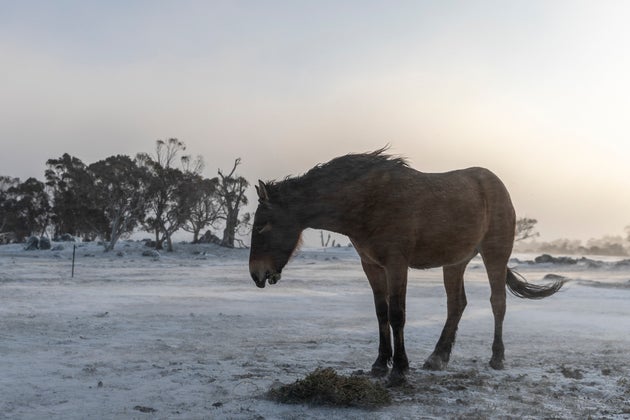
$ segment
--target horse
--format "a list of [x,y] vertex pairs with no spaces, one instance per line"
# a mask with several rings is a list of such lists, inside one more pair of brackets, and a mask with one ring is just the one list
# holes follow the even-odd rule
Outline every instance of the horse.
[[259,288],[279,282],[284,267],[299,246],[302,231],[307,228],[330,230],[347,236],[359,255],[363,270],[372,289],[379,333],[378,357],[370,369],[373,376],[386,376],[391,364],[390,381],[395,384],[404,381],[409,365],[404,343],[405,310],[408,269],[443,268],[443,279],[447,297],[447,318],[438,342],[423,367],[429,370],[444,370],[448,364],[458,325],[467,303],[463,280],[465,268],[472,258],[480,254],[485,266],[491,289],[490,301],[494,318],[494,336],[490,366],[497,371],[504,368],[504,349],[502,329],[506,308],[506,287],[519,298],[538,299],[555,294],[564,285],[561,280],[545,285],[535,285],[518,276],[507,266],[514,242],[516,216],[508,191],[500,179],[488,169],[476,167],[443,173],[424,173],[411,168],[405,159],[385,154],[386,148],[372,152],[345,155],[316,166],[301,176],[288,177],[281,181],[259,181],[256,187],[259,200],[253,223],[249,264],[251,277]]

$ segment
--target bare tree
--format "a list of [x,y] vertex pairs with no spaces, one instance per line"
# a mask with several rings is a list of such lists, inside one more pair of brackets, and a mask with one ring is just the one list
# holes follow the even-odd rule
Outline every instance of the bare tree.
[[239,218],[239,213],[242,206],[248,203],[245,192],[249,184],[245,178],[234,174],[241,161],[238,157],[234,163],[232,170],[226,175],[220,169],[218,170],[219,178],[218,188],[217,189],[222,211],[221,217],[225,220],[225,225],[222,242],[222,246],[233,248],[236,238],[236,233],[240,227],[248,225],[250,217],[248,213],[244,214],[242,218]]
[[535,226],[537,223],[537,219],[527,218],[518,218],[516,221],[516,229],[515,242],[520,241],[531,238],[538,237],[539,233],[535,231]]

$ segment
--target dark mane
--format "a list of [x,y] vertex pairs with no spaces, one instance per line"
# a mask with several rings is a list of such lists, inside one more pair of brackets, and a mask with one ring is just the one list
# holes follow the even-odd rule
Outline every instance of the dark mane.
[[299,185],[302,189],[332,187],[347,182],[354,181],[368,173],[393,171],[408,166],[404,158],[390,155],[385,153],[388,148],[383,148],[372,152],[356,154],[349,154],[335,158],[326,163],[318,164],[303,175],[287,178],[281,181],[271,181],[267,182],[268,191],[271,199],[281,201]]

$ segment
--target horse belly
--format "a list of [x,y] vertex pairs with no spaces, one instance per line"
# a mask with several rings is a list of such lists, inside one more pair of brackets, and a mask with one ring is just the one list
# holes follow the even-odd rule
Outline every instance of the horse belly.
[[438,231],[434,231],[432,236],[425,233],[421,238],[417,239],[415,245],[410,253],[410,267],[415,268],[431,268],[452,265],[469,260],[477,253],[478,246],[482,239],[484,230],[482,225],[477,225],[473,223],[467,225],[461,225],[454,229]]
[[409,267],[417,269],[425,269],[446,266],[453,265],[470,260],[477,252],[475,245],[468,247],[460,247],[455,250],[450,250],[436,249],[432,250],[422,249],[416,250],[410,261]]

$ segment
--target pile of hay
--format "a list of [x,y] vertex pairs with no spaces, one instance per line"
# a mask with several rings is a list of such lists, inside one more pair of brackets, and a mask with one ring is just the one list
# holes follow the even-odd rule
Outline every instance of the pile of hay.
[[368,379],[355,376],[346,376],[338,375],[333,368],[320,368],[307,375],[304,379],[298,380],[294,384],[284,385],[270,390],[268,396],[277,402],[294,404],[305,403],[315,405],[323,405],[341,407],[375,408],[391,404],[391,398],[389,392],[383,386],[373,383]]

